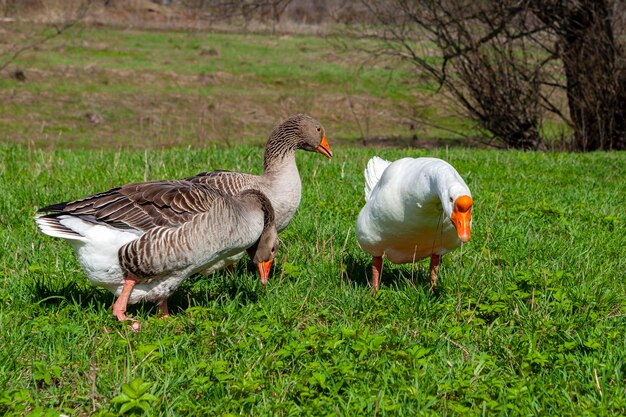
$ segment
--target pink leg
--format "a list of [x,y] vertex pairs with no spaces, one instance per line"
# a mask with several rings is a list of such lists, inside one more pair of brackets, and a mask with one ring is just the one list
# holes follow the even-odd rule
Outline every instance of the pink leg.
[[441,257],[441,255],[433,254],[431,255],[430,266],[430,287],[432,291],[436,291],[437,281],[437,275],[440,263]]
[[137,282],[135,278],[128,276],[125,280],[123,288],[121,293],[113,305],[112,309],[113,311],[113,315],[121,322],[126,320],[133,322],[131,326],[134,332],[138,332],[140,327],[139,321],[131,318],[127,318],[125,314],[127,307],[128,301],[134,287]]
[[372,272],[372,276],[371,283],[373,293],[378,291],[379,287],[380,277],[382,270],[383,264],[383,260],[382,256],[373,256]]
[[158,305],[160,316],[161,314],[161,318],[165,318],[169,317],[169,311],[167,301],[167,299],[164,299],[160,301]]

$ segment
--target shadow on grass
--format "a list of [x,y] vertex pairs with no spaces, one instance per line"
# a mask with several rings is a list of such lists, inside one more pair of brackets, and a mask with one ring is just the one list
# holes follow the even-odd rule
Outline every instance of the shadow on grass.
[[362,258],[356,257],[352,253],[348,253],[343,256],[342,262],[345,267],[346,276],[349,282],[361,287],[365,286],[369,286],[369,281],[371,277],[371,259],[369,263]]
[[[171,313],[176,315],[192,306],[208,306],[216,301],[220,304],[236,300],[243,305],[257,302],[259,298],[259,286],[255,268],[248,262],[241,262],[235,268],[234,273],[223,270],[209,275],[196,274],[188,278],[168,299],[168,306]],[[85,308],[95,305],[101,305],[110,310],[116,298],[114,294],[107,290],[87,282],[86,283],[42,275],[36,277],[27,286],[35,302],[44,308],[50,308],[70,303]],[[157,314],[157,307],[155,303],[147,301],[128,306],[128,313],[132,314],[139,312],[147,314]]]
[[[416,288],[422,286],[427,290],[429,283],[429,275],[427,270],[422,261],[412,264],[396,265],[385,259],[380,279],[380,288],[388,288],[401,289],[408,286]],[[354,282],[358,286],[370,287],[370,284],[372,263],[370,259],[366,261],[351,254],[346,254],[343,259],[347,276],[350,282]]]
[[40,276],[35,278],[31,283],[27,285],[34,299],[39,305],[46,306],[54,306],[61,305],[65,303],[73,303],[85,307],[95,304],[112,304],[114,300],[114,294],[94,286],[85,287],[75,281],[70,281],[53,277]]
[[169,309],[174,313],[185,310],[193,306],[207,307],[215,302],[222,304],[236,301],[242,305],[252,304],[258,302],[260,288],[254,267],[248,262],[238,262],[233,272],[222,270],[208,275],[202,274],[196,274],[188,278],[181,286],[168,300]]

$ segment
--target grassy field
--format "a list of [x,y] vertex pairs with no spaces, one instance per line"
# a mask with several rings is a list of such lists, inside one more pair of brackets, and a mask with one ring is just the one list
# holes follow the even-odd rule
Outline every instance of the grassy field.
[[[47,147],[100,148],[119,147],[148,148],[226,143],[233,145],[264,142],[267,132],[278,120],[298,112],[315,114],[333,134],[335,141],[352,144],[430,147],[434,144],[477,143],[485,136],[447,94],[425,75],[417,73],[414,67],[387,56],[375,59],[363,49],[378,49],[374,41],[337,36],[271,35],[260,33],[228,33],[193,31],[124,29],[98,26],[76,26],[59,36],[25,52],[0,74],[0,127],[3,137],[15,142]],[[2,53],[51,33],[51,29],[35,25],[7,24],[0,27],[0,66],[6,56]],[[541,131],[549,149],[561,149],[570,130],[562,121],[547,114],[542,116]],[[434,65],[439,65],[436,50],[425,41],[420,49]],[[23,82],[11,75],[17,70],[23,71]]]
[[[0,286],[0,415],[100,415],[134,414],[167,415],[625,415],[626,411],[626,233],[625,190],[626,156],[622,153],[564,154],[455,149],[419,150],[373,149],[335,146],[333,160],[302,152],[297,155],[303,181],[303,200],[295,219],[281,237],[281,248],[267,288],[262,288],[248,262],[238,263],[232,276],[225,272],[188,280],[172,298],[173,317],[158,320],[155,306],[145,303],[129,310],[145,325],[139,335],[115,321],[109,312],[114,296],[89,284],[67,243],[38,233],[32,218],[37,207],[78,197],[130,181],[182,177],[207,169],[226,168],[259,173],[263,148],[251,146],[135,151],[42,150],[18,145],[0,146],[0,226],[2,234]],[[356,245],[353,225],[363,201],[361,172],[368,158],[377,154],[390,160],[405,156],[438,156],[455,165],[473,191],[475,202],[472,240],[460,250],[445,256],[440,275],[440,293],[432,296],[427,289],[427,262],[413,266],[384,266],[381,291],[372,298],[366,283],[371,261]]]
[[[0,75],[0,252],[0,415],[312,415],[626,415],[626,153],[567,154],[510,152],[462,148],[408,149],[451,140],[478,134],[447,100],[432,95],[433,87],[406,68],[386,61],[362,68],[366,55],[335,49],[328,40],[315,37],[78,27],[24,54]],[[325,125],[335,157],[331,160],[301,151],[297,156],[303,181],[303,200],[294,221],[281,236],[281,247],[268,286],[262,289],[251,265],[241,261],[232,275],[224,272],[188,280],[171,299],[172,317],[161,321],[151,303],[132,307],[129,313],[143,321],[143,330],[137,335],[110,315],[113,295],[88,283],[68,243],[39,234],[32,217],[38,207],[87,195],[132,181],[183,177],[218,168],[260,173],[263,143],[274,123],[295,112],[308,112]],[[374,154],[393,160],[405,156],[438,156],[451,162],[468,182],[475,199],[472,241],[443,259],[437,296],[427,291],[427,261],[411,266],[384,266],[381,291],[372,298],[367,285],[371,260],[357,247],[353,226],[363,202],[362,169]],[[4,24],[0,28],[0,50],[6,50],[42,30],[39,26]],[[403,149],[362,147],[364,137],[375,143],[399,143]],[[442,128],[409,121],[427,115]],[[22,83],[9,75],[21,68],[26,78]]]
[[[355,50],[355,40],[340,49],[335,48],[340,42],[312,36],[210,33],[191,31],[122,30],[103,27],[77,27],[22,55],[0,76],[0,125],[4,136],[12,141],[51,147],[114,147],[122,143],[136,148],[199,145],[226,141],[231,144],[263,142],[273,123],[296,112],[308,112],[321,119],[336,140],[352,142],[364,139],[389,139],[408,142],[415,134],[422,139],[460,139],[451,130],[471,136],[477,135],[446,99],[433,94],[434,86],[420,79],[409,69],[391,61],[365,66],[368,56]],[[25,42],[43,29],[36,26],[9,25],[1,34],[0,51]],[[24,83],[6,75],[21,68],[25,77]],[[427,117],[437,128],[410,119]]]

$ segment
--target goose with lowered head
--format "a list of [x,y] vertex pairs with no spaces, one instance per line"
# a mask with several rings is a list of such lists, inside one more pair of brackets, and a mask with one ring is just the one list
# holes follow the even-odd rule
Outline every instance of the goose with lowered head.
[[366,203],[359,214],[356,225],[357,240],[361,248],[373,256],[373,263],[371,284],[374,291],[378,290],[384,255],[394,264],[411,263],[430,256],[430,286],[434,291],[437,281],[437,274],[442,255],[469,241],[471,233],[471,215],[473,203],[470,190],[458,173],[449,163],[437,158],[403,158],[392,163],[374,156],[368,163],[364,172],[365,180],[365,195]]
[[163,316],[169,315],[167,299],[187,277],[221,262],[229,256],[247,250],[258,267],[262,284],[266,284],[271,264],[277,252],[278,242],[273,208],[265,195],[255,190],[247,190],[232,196],[206,186],[185,181],[155,181],[127,185],[71,202],[56,204],[40,209],[36,221],[42,233],[68,240],[72,245],[80,262],[92,283],[110,290],[118,297],[113,306],[113,313],[119,321],[131,320],[134,331],[140,330],[138,321],[126,317],[127,304],[133,304],[143,300],[157,302]]

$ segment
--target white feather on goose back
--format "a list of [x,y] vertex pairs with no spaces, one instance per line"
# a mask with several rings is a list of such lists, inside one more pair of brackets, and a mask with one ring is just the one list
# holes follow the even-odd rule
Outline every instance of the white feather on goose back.
[[380,179],[383,173],[391,163],[379,157],[375,156],[368,161],[366,169],[364,171],[365,183],[364,192],[365,196],[365,200],[368,201],[370,197],[372,191]]

